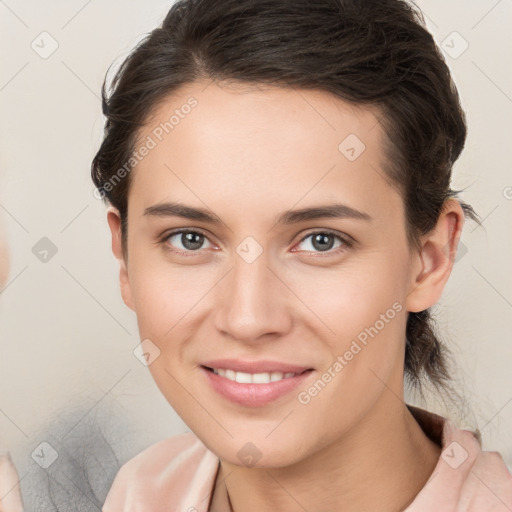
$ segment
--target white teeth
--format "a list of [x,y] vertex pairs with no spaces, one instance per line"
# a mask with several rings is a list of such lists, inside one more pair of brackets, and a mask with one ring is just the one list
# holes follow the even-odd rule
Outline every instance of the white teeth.
[[252,375],[248,373],[240,372],[236,372],[235,379],[236,382],[243,383],[252,383]]
[[278,381],[284,378],[289,378],[295,376],[296,374],[292,372],[282,373],[283,372],[258,373],[252,374],[244,372],[237,372],[227,369],[213,369],[213,372],[218,375],[239,383],[256,383],[260,384]]
[[258,383],[265,384],[270,382],[270,375],[267,373],[259,373],[257,374],[253,374],[252,377],[252,383]]

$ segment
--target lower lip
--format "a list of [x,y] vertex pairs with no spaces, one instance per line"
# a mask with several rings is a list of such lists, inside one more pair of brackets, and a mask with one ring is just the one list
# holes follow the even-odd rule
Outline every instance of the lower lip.
[[303,381],[309,377],[313,370],[308,370],[296,376],[282,379],[278,381],[267,383],[254,384],[240,383],[233,381],[214,373],[204,367],[201,367],[213,389],[226,398],[238,404],[249,407],[256,407],[263,406],[289,393],[300,385]]

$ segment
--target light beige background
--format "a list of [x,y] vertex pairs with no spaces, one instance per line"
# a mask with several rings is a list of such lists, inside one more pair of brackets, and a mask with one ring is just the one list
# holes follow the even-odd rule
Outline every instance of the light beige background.
[[[11,266],[8,284],[0,296],[0,449],[9,449],[23,479],[36,467],[31,455],[57,423],[67,435],[92,418],[105,418],[113,411],[109,431],[123,461],[156,440],[188,430],[157,390],[148,371],[132,353],[139,342],[135,315],[123,305],[118,288],[118,268],[111,253],[104,206],[94,195],[89,173],[91,160],[100,143],[103,126],[99,97],[102,80],[110,62],[121,60],[143,35],[159,24],[170,6],[168,1],[75,0],[70,1],[0,0],[1,65],[0,70],[0,212],[10,247]],[[425,0],[420,3],[435,39],[444,47],[468,117],[469,135],[466,148],[455,168],[453,188],[467,188],[461,197],[473,205],[484,220],[485,230],[468,221],[462,239],[463,248],[440,304],[436,307],[440,331],[452,349],[459,364],[458,382],[475,413],[487,449],[500,451],[512,469],[512,271],[512,175],[510,162],[512,98],[512,68],[510,64],[512,1]],[[43,263],[37,244],[46,236],[58,250]],[[30,46],[50,50],[52,39],[59,43],[55,53],[44,59]],[[444,413],[442,405],[431,402],[431,409]]]

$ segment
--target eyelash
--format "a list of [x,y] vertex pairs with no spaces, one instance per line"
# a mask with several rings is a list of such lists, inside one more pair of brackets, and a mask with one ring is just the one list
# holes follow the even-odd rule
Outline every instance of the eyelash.
[[[328,251],[293,251],[296,252],[305,252],[317,256],[323,257],[324,253],[327,256],[334,256],[342,253],[353,246],[355,242],[347,238],[340,235],[336,232],[328,229],[324,229],[311,232],[302,237],[298,244],[302,243],[308,238],[318,234],[331,235],[341,241],[342,245],[335,249],[331,249]],[[165,248],[175,254],[181,255],[187,257],[191,257],[203,251],[200,249],[194,251],[190,250],[186,251],[173,249],[168,242],[169,238],[175,235],[182,234],[198,234],[203,236],[209,240],[207,234],[199,230],[193,229],[183,229],[183,228],[165,234],[159,241]]]

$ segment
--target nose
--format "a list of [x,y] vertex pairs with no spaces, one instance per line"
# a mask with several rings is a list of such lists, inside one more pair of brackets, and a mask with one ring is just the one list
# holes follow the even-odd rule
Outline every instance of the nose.
[[245,343],[257,343],[272,337],[276,338],[285,334],[291,327],[292,321],[290,293],[276,271],[271,267],[264,251],[256,260],[249,263],[236,253],[233,267],[217,288],[215,300],[215,327],[223,335]]

